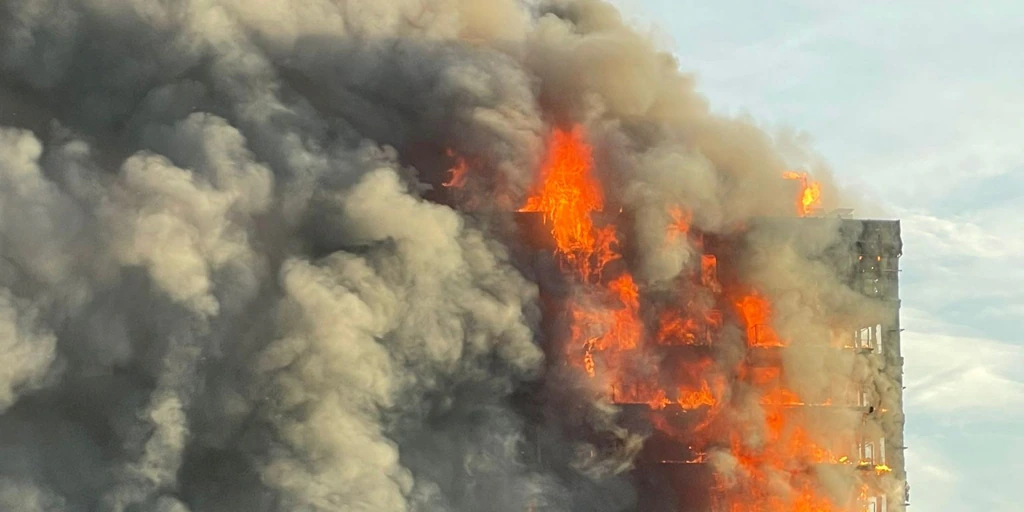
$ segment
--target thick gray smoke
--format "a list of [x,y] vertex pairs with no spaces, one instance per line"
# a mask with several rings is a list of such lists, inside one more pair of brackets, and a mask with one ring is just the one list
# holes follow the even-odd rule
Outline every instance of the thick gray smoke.
[[[726,231],[757,215],[790,211],[792,194],[778,175],[790,165],[776,142],[748,122],[715,118],[673,61],[623,24],[615,10],[599,1],[558,1],[541,6],[509,0],[0,0],[0,510],[57,512],[426,511],[626,510],[631,500],[628,485],[607,475],[628,466],[628,460],[585,462],[572,445],[541,462],[521,449],[532,430],[514,395],[544,368],[537,287],[516,268],[502,232],[533,181],[549,127],[570,121],[586,123],[598,148],[601,177],[637,218],[637,273],[648,283],[664,282],[693,264],[684,245],[665,251],[666,205],[683,205],[702,229]],[[438,192],[452,161],[449,150],[473,163],[465,204]],[[613,413],[595,405],[591,422],[603,425]],[[540,445],[562,442],[555,432]]]

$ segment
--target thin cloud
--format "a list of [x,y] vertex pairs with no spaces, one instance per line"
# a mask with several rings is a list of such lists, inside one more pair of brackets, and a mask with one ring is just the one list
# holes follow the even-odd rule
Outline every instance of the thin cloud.
[[1024,346],[991,340],[924,332],[907,331],[904,336],[903,353],[906,359],[907,380],[906,405],[911,412],[946,416],[950,413],[970,413],[970,416],[958,416],[957,420],[1024,420]]

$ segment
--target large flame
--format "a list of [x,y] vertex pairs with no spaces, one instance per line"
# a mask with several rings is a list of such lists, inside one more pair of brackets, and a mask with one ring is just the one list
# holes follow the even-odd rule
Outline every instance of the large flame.
[[782,346],[783,344],[770,324],[771,306],[765,297],[754,291],[742,297],[736,304],[747,330],[747,339],[749,344],[756,347],[775,346]]
[[798,181],[800,185],[800,192],[797,199],[797,214],[802,217],[811,215],[820,207],[821,191],[821,184],[810,179],[807,173],[800,173],[792,171],[783,172],[783,178]]
[[[594,174],[593,151],[580,127],[552,132],[538,180],[520,211],[541,213],[555,243],[555,252],[564,270],[576,278],[575,293],[563,304],[569,315],[567,354],[570,363],[590,377],[609,383],[609,396],[614,403],[649,406],[653,427],[667,437],[687,440],[693,456],[673,463],[707,464],[710,451],[725,452],[735,463],[735,470],[717,475],[715,512],[837,512],[848,508],[824,494],[814,482],[813,467],[819,464],[852,465],[854,459],[831,446],[818,444],[799,416],[800,409],[831,406],[831,399],[811,404],[785,383],[780,362],[755,364],[743,359],[723,367],[707,357],[677,361],[674,371],[656,373],[635,365],[653,359],[629,355],[711,345],[725,322],[722,312],[704,300],[686,300],[660,305],[650,320],[651,343],[646,343],[647,327],[641,311],[645,292],[623,264],[610,271],[609,262],[619,260],[619,228],[613,224],[603,225],[597,219],[607,205],[601,183]],[[788,344],[775,331],[770,297],[745,283],[719,281],[717,256],[703,253],[690,270],[677,278],[681,298],[692,295],[694,286],[732,309],[733,319],[745,331],[746,349],[752,352],[785,350]],[[669,206],[666,244],[687,243],[702,248],[700,239],[691,239],[692,211]],[[786,173],[785,178],[801,182],[797,213],[806,217],[818,208],[821,188],[804,174]],[[731,394],[739,394],[740,401],[761,408],[764,416],[734,413]],[[669,409],[695,417],[685,429],[658,415]],[[888,467],[871,465],[872,473],[885,474]],[[739,386],[728,390],[727,379],[738,378]],[[853,446],[853,437],[841,445]]]
[[543,213],[545,222],[549,224],[559,254],[569,266],[583,278],[588,279],[594,278],[606,264],[617,257],[612,248],[615,238],[614,227],[596,228],[592,214],[604,208],[604,195],[599,184],[593,175],[592,147],[584,140],[584,130],[578,126],[568,131],[557,129],[553,131],[548,143],[548,152],[540,173],[541,180],[520,211]]
[[639,289],[632,276],[627,271],[609,280],[602,279],[606,264],[621,257],[616,248],[618,243],[615,226],[597,227],[593,216],[604,208],[604,195],[599,182],[593,174],[592,149],[586,141],[583,129],[577,126],[568,131],[557,129],[552,132],[538,184],[520,211],[542,213],[555,242],[557,255],[564,266],[583,281],[582,300],[568,303],[571,326],[570,355],[580,351],[579,356],[569,355],[575,364],[580,364],[591,378],[597,374],[596,353],[629,351],[636,348],[642,335],[642,324],[639,314]]

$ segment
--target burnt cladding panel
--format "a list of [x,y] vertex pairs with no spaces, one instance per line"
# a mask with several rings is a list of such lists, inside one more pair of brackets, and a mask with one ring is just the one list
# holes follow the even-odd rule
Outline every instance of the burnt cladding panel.
[[898,512],[905,510],[909,498],[906,485],[907,477],[905,462],[903,394],[902,389],[904,360],[901,351],[901,343],[899,279],[900,272],[899,261],[903,248],[899,221],[864,220],[860,222],[861,231],[857,246],[860,265],[859,271],[865,286],[863,292],[882,303],[882,317],[878,319],[880,345],[879,350],[884,366],[881,370],[893,385],[892,391],[896,401],[893,408],[885,413],[885,421],[896,428],[888,428],[883,456],[887,465],[892,468],[893,476],[904,483],[904,489],[895,489],[887,497],[888,510]]
[[[903,361],[900,350],[899,297],[899,259],[903,250],[898,221],[811,218],[807,219],[761,219],[758,229],[768,229],[784,235],[803,247],[816,247],[820,252],[815,258],[834,266],[850,287],[878,303],[879,316],[868,322],[875,328],[881,341],[878,349],[884,363],[881,370],[894,386],[898,399],[893,410],[887,411],[885,421],[897,427],[888,429],[884,444],[884,461],[891,469],[897,485],[886,494],[886,511],[905,511],[903,487],[897,483],[906,480],[903,452],[902,371]],[[686,455],[684,439],[661,439],[655,435],[646,449],[644,463],[637,468],[636,475],[646,499],[638,511],[678,511],[683,504],[692,504],[695,510],[710,511],[714,484],[708,465],[679,463]],[[717,255],[719,275],[724,283],[737,278],[731,259],[743,240],[702,235],[704,253]],[[772,350],[758,350],[748,355],[749,362],[755,366],[778,366]],[[658,463],[675,458],[675,463]]]
[[639,467],[635,474],[635,480],[638,492],[638,500],[636,512],[707,512],[712,509],[712,490],[716,484],[709,464],[658,464]]

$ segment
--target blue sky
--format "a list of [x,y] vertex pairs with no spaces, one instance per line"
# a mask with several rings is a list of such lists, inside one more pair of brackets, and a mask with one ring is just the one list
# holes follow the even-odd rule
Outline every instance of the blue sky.
[[719,112],[750,114],[767,127],[791,127],[810,135],[815,148],[829,161],[840,184],[860,191],[885,208],[886,216],[903,219],[904,248],[902,283],[908,457],[913,511],[950,511],[1019,512],[1024,509],[1024,310],[1024,64],[1024,1],[843,1],[826,0],[715,0],[616,0],[628,18],[679,57],[682,69],[696,73],[700,88]]

